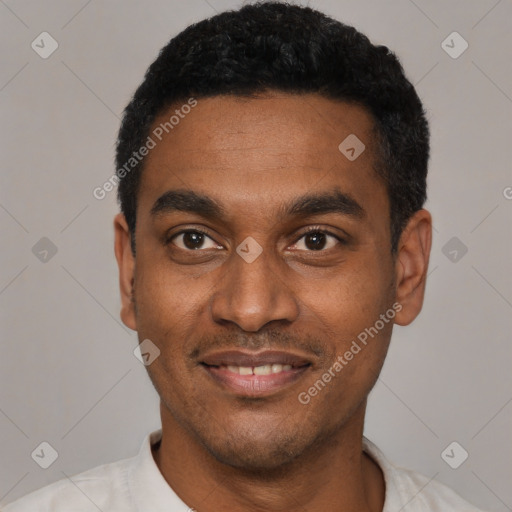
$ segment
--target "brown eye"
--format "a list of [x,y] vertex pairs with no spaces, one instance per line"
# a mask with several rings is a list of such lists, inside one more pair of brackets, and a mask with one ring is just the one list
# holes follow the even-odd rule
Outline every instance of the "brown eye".
[[318,232],[314,233],[309,233],[304,237],[305,241],[305,245],[308,249],[313,250],[320,250],[325,248],[326,242],[326,237],[325,233]]
[[327,231],[315,228],[310,230],[301,236],[301,238],[294,244],[293,248],[298,250],[315,251],[319,252],[330,249],[339,244],[343,244],[344,240],[337,236]]
[[193,250],[219,248],[219,247],[209,236],[202,232],[197,230],[186,230],[178,233],[172,236],[169,242],[184,250]]

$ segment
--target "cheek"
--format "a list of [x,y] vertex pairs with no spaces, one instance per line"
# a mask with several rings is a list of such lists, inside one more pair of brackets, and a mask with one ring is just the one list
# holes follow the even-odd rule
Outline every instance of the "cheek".
[[[336,341],[336,352],[331,362],[317,378],[324,380],[329,379],[328,392],[324,399],[332,404],[344,404],[347,408],[355,407],[366,397],[374,385],[383,365],[389,345],[392,326],[391,322],[387,324],[380,330],[375,327],[375,320],[370,326],[354,330],[355,335],[343,333]],[[339,411],[343,413],[347,411]]]
[[392,279],[388,270],[377,264],[361,254],[353,258],[326,279],[303,280],[301,296],[305,307],[311,311],[314,317],[325,325],[334,333],[343,333],[355,336],[362,330],[371,325],[387,310],[392,299],[391,286]]
[[[324,369],[336,375],[329,387],[332,393],[324,397],[334,403],[353,403],[346,394],[348,389],[357,395],[353,399],[361,401],[374,384],[385,358],[389,345],[395,312],[392,308],[393,296],[390,292],[391,277],[386,269],[377,265],[374,259],[361,256],[358,261],[353,261],[331,279],[323,281],[322,286],[310,287],[303,297],[312,320],[330,342],[332,358]],[[339,364],[332,368],[337,359]]]
[[[158,265],[153,263],[146,267],[144,271],[136,274],[135,289],[136,314],[139,339],[149,338],[159,347],[160,351],[168,356],[180,355],[180,358],[166,358],[170,365],[177,363],[182,359],[181,355],[187,351],[188,344],[187,340],[193,339],[194,333],[197,328],[197,322],[205,305],[205,288],[190,286],[188,280],[178,273],[169,271]],[[139,268],[145,268],[141,264]]]
[[197,302],[198,297],[194,297],[193,291],[190,286],[190,277],[180,271],[176,265],[173,266],[162,250],[157,247],[152,250],[146,249],[137,255],[135,278],[135,296],[139,315],[143,317],[158,317],[158,322],[169,323],[168,319],[178,318],[186,312],[190,305]]

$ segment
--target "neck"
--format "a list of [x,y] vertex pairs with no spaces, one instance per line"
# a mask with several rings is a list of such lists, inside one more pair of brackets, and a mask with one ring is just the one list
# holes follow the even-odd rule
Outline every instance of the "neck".
[[165,406],[161,402],[162,441],[153,454],[156,463],[164,478],[182,500],[199,512],[215,512],[219,510],[229,510],[233,512],[269,512],[300,509],[316,512],[331,510],[366,512],[382,512],[385,492],[383,475],[378,465],[362,451],[362,444],[365,404],[355,413],[347,426],[285,467],[263,472],[247,471],[224,464],[216,459],[188,432],[177,423]]

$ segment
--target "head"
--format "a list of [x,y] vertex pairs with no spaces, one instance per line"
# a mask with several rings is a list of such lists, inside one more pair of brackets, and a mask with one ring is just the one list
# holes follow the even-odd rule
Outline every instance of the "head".
[[[384,362],[394,323],[408,325],[421,310],[431,241],[431,217],[424,208],[429,144],[428,126],[422,104],[396,57],[385,46],[375,46],[360,32],[309,8],[267,2],[220,14],[189,27],[164,46],[125,110],[117,144],[120,214],[115,218],[116,254],[120,269],[123,322],[160,348],[160,355],[146,368],[160,396],[165,416],[220,461],[234,466],[257,469],[279,467],[312,450],[344,429],[361,427],[366,399]],[[237,350],[256,355],[267,349],[285,352],[297,363],[296,376],[272,392],[251,394],[234,391],[216,376],[222,351]]]

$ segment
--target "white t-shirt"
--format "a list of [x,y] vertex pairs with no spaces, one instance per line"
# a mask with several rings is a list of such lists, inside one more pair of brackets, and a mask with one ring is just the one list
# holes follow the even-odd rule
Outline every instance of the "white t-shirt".
[[[159,429],[147,435],[138,454],[134,457],[98,466],[67,479],[63,479],[33,492],[2,508],[2,512],[96,512],[100,511],[105,512],[190,512],[190,508],[177,496],[161,474],[152,456],[151,446],[161,438],[162,431]],[[363,448],[379,465],[385,477],[386,494],[383,512],[483,512],[465,501],[451,489],[418,473],[393,466],[376,446],[367,439],[363,437]]]

